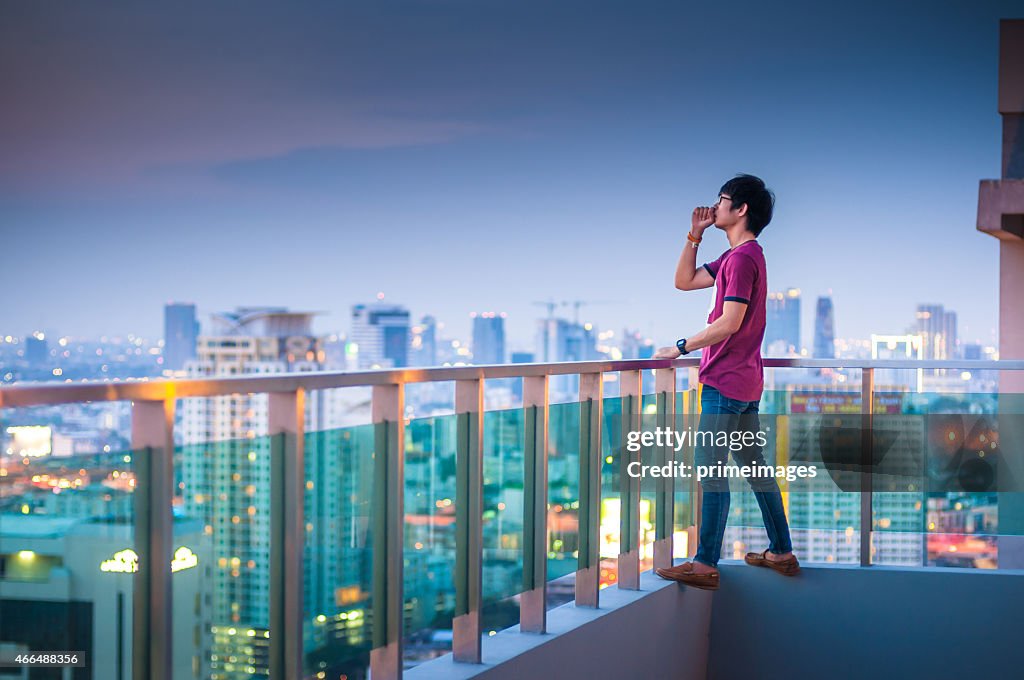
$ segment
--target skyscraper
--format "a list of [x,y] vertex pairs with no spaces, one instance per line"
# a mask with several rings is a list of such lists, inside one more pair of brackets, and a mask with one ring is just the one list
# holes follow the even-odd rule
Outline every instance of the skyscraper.
[[352,307],[352,326],[351,339],[358,345],[358,364],[360,368],[388,368],[405,367],[409,365],[410,329],[410,312],[400,305],[386,304],[379,298],[376,302],[369,304],[357,304]]
[[489,364],[502,364],[506,362],[504,321],[507,315],[503,313],[486,312],[480,314],[472,313],[473,325],[473,341],[472,347],[473,363],[480,365]]
[[831,296],[820,296],[817,301],[816,309],[814,345],[813,358],[835,358],[835,348],[834,311]]
[[163,366],[165,370],[179,371],[184,369],[187,361],[196,358],[196,343],[199,331],[199,325],[196,319],[196,308],[194,304],[178,303],[167,303],[164,308],[164,333]]
[[957,358],[957,317],[955,312],[944,309],[943,305],[937,304],[922,304],[917,307],[914,331],[921,336],[923,343],[923,358],[927,360],[944,360]]
[[767,301],[767,314],[765,335],[763,343],[762,352],[767,355],[780,356],[799,354],[801,348],[800,339],[801,305],[801,291],[797,288],[790,288],[783,292],[775,292],[769,293]]
[[535,356],[533,352],[519,351],[513,351],[511,354],[511,358],[510,362],[514,364],[521,363],[533,363],[535,360]]
[[546,318],[538,321],[537,348],[536,356],[538,362],[584,361],[597,359],[596,341],[592,325],[575,323],[559,318]]
[[49,347],[44,332],[37,332],[25,338],[25,358],[29,365],[35,368],[45,367],[49,360]]
[[[645,338],[639,330],[623,329],[620,351],[622,359],[644,359],[652,357],[654,344],[650,338]],[[612,349],[611,357],[615,358],[614,347]]]
[[437,335],[438,325],[435,317],[429,315],[422,317],[419,324],[412,328],[411,355],[411,364],[418,366],[434,366],[438,365],[437,348]]

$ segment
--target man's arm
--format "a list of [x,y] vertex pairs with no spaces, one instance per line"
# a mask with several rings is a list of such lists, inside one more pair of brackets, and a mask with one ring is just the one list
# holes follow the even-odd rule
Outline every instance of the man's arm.
[[[675,287],[680,290],[695,290],[707,288],[714,285],[714,277],[703,267],[697,269],[696,264],[697,245],[688,239],[679,258],[675,275]],[[714,208],[704,207],[696,207],[692,213],[690,235],[695,239],[700,240],[704,231],[714,222]]]
[[688,240],[680,256],[675,275],[675,288],[685,291],[705,289],[714,285],[715,280],[704,267],[696,268],[696,250]]
[[[686,346],[688,352],[710,346],[721,342],[733,334],[739,329],[747,309],[748,304],[735,301],[725,301],[723,307],[723,312],[721,316],[697,334],[687,337]],[[666,358],[672,359],[680,357],[680,351],[676,346],[660,348],[652,358]]]

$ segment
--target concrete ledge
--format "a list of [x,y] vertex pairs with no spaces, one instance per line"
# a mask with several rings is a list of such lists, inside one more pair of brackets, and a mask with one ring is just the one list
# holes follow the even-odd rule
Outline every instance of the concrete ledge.
[[929,568],[828,566],[803,567],[801,575],[791,578],[739,563],[722,561],[722,587],[716,592],[711,624],[707,680],[728,680],[745,677],[828,678],[832,680],[879,678],[1020,678],[1024,662],[1024,647],[1019,638],[1020,603],[1024,601],[1024,571]]
[[519,680],[523,678],[559,677],[566,678],[676,678],[682,680],[703,680],[706,676],[709,626],[713,593],[684,587],[646,572],[641,577],[639,591],[621,590],[614,586],[600,591],[601,609],[577,607],[572,603],[548,611],[548,634],[542,635],[521,633],[516,626],[482,640],[482,665],[455,663],[449,654],[406,671],[405,677],[415,680],[478,678],[482,680]]
[[977,229],[1004,240],[1020,240],[1024,235],[1024,180],[1016,179],[1003,179],[1001,180],[982,180],[979,185]]

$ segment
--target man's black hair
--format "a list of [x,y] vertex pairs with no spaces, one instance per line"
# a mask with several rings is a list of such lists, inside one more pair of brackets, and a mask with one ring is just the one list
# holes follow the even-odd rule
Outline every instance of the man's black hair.
[[773,192],[766,188],[765,183],[758,177],[746,174],[740,174],[725,183],[719,193],[731,197],[732,208],[737,209],[745,203],[748,207],[747,213],[748,221],[747,227],[755,236],[759,236],[772,219],[775,199]]

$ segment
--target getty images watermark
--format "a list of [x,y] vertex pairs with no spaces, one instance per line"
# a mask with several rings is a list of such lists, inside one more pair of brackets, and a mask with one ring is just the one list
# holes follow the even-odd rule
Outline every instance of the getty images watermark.
[[[626,450],[635,453],[646,447],[671,448],[678,453],[684,446],[702,447],[714,447],[721,451],[717,458],[726,458],[725,450],[735,453],[754,446],[764,449],[768,443],[766,431],[716,431],[686,429],[681,431],[666,427],[657,427],[652,430],[634,430],[627,433]],[[627,465],[627,473],[632,477],[666,477],[689,478],[696,476],[698,480],[709,478],[765,478],[772,477],[791,481],[818,477],[817,465],[739,465],[719,462],[711,465],[691,465],[678,461],[672,461],[659,465],[646,465],[638,461],[633,461]]]

